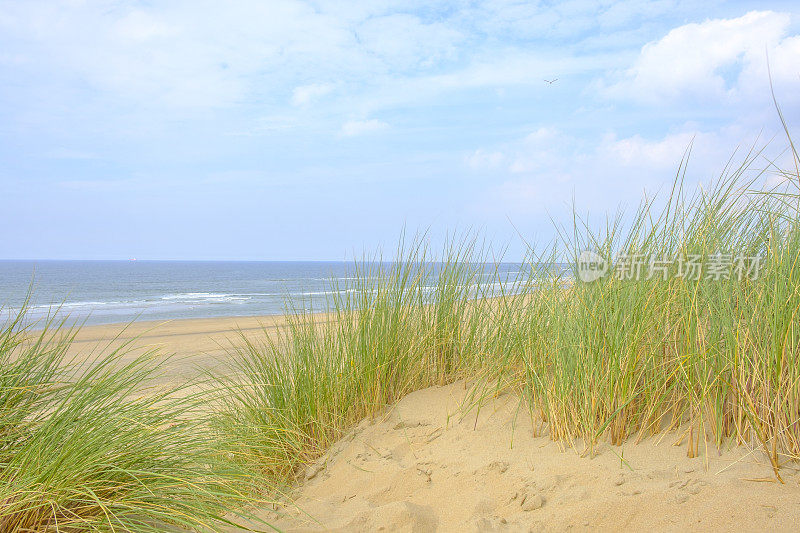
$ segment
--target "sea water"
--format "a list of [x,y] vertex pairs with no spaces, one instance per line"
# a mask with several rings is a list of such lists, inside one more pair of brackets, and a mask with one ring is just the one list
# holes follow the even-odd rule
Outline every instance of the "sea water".
[[[0,304],[3,308],[2,319],[19,311],[31,289],[27,320],[40,320],[54,314],[90,324],[116,323],[137,320],[155,320],[284,314],[288,301],[294,309],[324,310],[326,298],[336,291],[351,287],[355,269],[352,262],[231,262],[209,261],[0,261]],[[477,283],[496,284],[497,278],[512,278],[521,270],[518,263],[504,263],[487,269],[486,276]],[[433,290],[434,275],[424,282]]]

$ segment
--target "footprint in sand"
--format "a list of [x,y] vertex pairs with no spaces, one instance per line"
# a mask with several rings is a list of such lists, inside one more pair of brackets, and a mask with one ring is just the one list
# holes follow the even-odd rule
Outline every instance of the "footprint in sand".
[[413,429],[418,427],[431,425],[427,421],[402,419],[393,426],[393,430]]
[[503,474],[507,471],[509,467],[509,463],[505,461],[492,461],[492,462],[482,467],[477,468],[473,472],[474,475],[486,474],[491,473]]
[[433,471],[430,465],[430,462],[423,462],[416,465],[416,470],[417,474],[422,475],[426,480],[426,482],[431,483],[431,478]]
[[362,512],[347,525],[345,531],[412,531],[416,533],[436,532],[438,525],[438,517],[432,507],[401,501],[396,501]]
[[476,533],[483,533],[505,531],[510,531],[509,525],[505,518],[491,517],[482,517],[474,520],[472,530]]
[[521,501],[521,506],[522,510],[527,512],[536,510],[541,508],[545,503],[545,499],[541,494],[537,493],[530,492],[525,495]]
[[708,483],[698,479],[689,479],[687,480],[681,480],[670,482],[670,488],[678,489],[679,492],[675,498],[678,503],[685,503],[693,495],[699,494]]

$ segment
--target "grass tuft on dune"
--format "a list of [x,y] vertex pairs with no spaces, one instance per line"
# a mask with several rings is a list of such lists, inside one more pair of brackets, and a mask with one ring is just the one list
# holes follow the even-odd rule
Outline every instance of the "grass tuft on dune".
[[[454,239],[439,256],[432,255],[424,237],[399,247],[394,262],[386,263],[379,257],[366,257],[354,264],[354,279],[332,287],[324,317],[289,308],[293,319],[276,340],[265,335],[263,343],[245,342],[232,355],[232,371],[220,379],[227,394],[215,422],[241,444],[241,456],[257,462],[249,466],[280,482],[288,482],[361,418],[371,416],[412,390],[465,378],[474,385],[467,408],[479,408],[483,400],[503,390],[514,390],[526,398],[530,415],[550,437],[590,452],[600,440],[617,444],[668,429],[678,430],[691,457],[702,447],[752,443],[763,447],[779,479],[781,465],[800,456],[800,200],[800,177],[796,169],[779,171],[782,186],[768,190],[756,187],[766,172],[754,168],[761,152],[749,151],[737,166],[730,162],[710,190],[686,191],[684,159],[668,197],[644,200],[632,217],[609,218],[601,232],[576,215],[572,228],[557,227],[558,240],[540,250],[534,246],[517,276],[507,281],[485,247],[474,238]],[[618,271],[621,256],[674,260],[656,274],[629,280]],[[578,257],[586,249],[606,259],[612,271],[592,283],[577,280]],[[687,276],[687,261],[716,265],[730,253],[728,268],[720,275]],[[756,276],[752,265],[734,264],[739,257],[758,258]]]
[[90,362],[72,360],[66,355],[76,330],[51,322],[41,332],[30,332],[24,322],[24,310],[0,329],[0,531],[116,531],[215,530],[226,521],[224,514],[248,501],[258,501],[256,478],[229,462],[223,439],[209,439],[210,431],[202,419],[199,399],[183,391],[184,386],[154,388],[153,382],[165,360],[153,352],[124,360],[128,346],[99,355]]

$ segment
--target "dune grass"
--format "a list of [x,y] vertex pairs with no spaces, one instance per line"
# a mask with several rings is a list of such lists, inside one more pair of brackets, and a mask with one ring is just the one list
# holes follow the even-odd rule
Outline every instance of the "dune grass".
[[24,310],[0,329],[0,531],[147,531],[216,530],[227,521],[226,514],[250,501],[258,501],[263,481],[229,462],[224,440],[209,438],[210,432],[199,413],[199,399],[182,391],[183,386],[155,388],[153,382],[165,360],[154,353],[125,358],[128,346],[98,354],[95,360],[79,364],[66,356],[76,330],[50,321],[42,331],[32,332],[24,324]]
[[[669,429],[676,431],[692,457],[699,449],[746,443],[763,447],[779,479],[781,465],[800,456],[800,223],[798,170],[784,171],[781,189],[759,189],[765,173],[754,169],[761,152],[750,151],[737,166],[730,161],[710,190],[687,191],[684,185],[685,161],[667,198],[645,200],[631,218],[610,218],[601,232],[576,216],[573,228],[557,228],[559,241],[529,256],[513,280],[504,280],[497,264],[475,238],[455,239],[439,256],[432,256],[424,238],[399,248],[391,264],[371,256],[355,263],[352,279],[332,287],[323,316],[292,309],[288,327],[275,340],[265,336],[263,343],[245,342],[232,356],[233,371],[222,379],[227,394],[215,422],[237,438],[244,456],[270,478],[286,482],[362,418],[374,415],[405,394],[423,387],[466,379],[472,385],[472,408],[489,395],[512,389],[525,398],[531,415],[550,437],[590,452],[601,440],[616,444]],[[588,249],[607,259],[611,269],[605,277],[590,283],[575,280],[578,256]],[[640,277],[626,275],[625,258],[644,257],[662,261],[660,270],[642,266]],[[696,280],[689,262],[704,265]]]
[[219,377],[224,392],[217,420],[225,434],[238,435],[243,457],[260,460],[256,467],[275,479],[290,481],[298,468],[314,459],[360,419],[373,414],[409,392],[437,383],[447,383],[458,377],[487,348],[490,314],[483,311],[486,303],[473,295],[487,264],[474,261],[476,241],[460,240],[449,247],[448,261],[435,263],[420,240],[408,248],[401,244],[396,255],[403,259],[388,264],[375,257],[356,262],[351,278],[344,284],[333,283],[322,314],[314,314],[290,307],[288,327],[276,336],[265,335],[261,344],[242,339],[242,347],[231,355],[232,368]]

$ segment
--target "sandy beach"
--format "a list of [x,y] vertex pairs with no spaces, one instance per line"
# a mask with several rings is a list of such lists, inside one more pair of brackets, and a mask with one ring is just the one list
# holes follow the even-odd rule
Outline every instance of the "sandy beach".
[[466,391],[463,383],[415,391],[374,419],[365,419],[316,463],[308,467],[287,504],[273,512],[262,512],[260,516],[285,531],[399,531],[410,532],[457,531],[740,531],[792,531],[800,519],[800,478],[796,465],[787,465],[782,472],[784,486],[777,482],[763,453],[742,447],[719,451],[701,444],[699,457],[687,458],[686,440],[672,432],[622,446],[600,445],[593,458],[535,433],[527,411],[517,396],[509,394],[490,400],[476,417],[476,410],[462,411]]
[[263,340],[266,335],[273,334],[287,322],[283,315],[250,317],[228,317],[163,321],[144,321],[125,324],[91,325],[81,328],[70,348],[70,355],[81,359],[91,359],[94,353],[107,352],[126,343],[131,343],[123,361],[149,350],[155,350],[170,358],[165,365],[164,381],[176,382],[194,377],[201,371],[217,367],[233,343],[241,342],[241,334],[253,341]]

